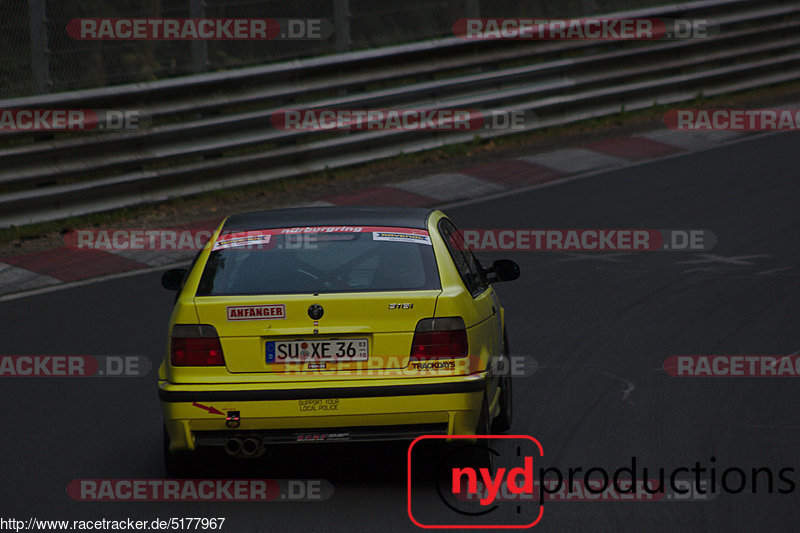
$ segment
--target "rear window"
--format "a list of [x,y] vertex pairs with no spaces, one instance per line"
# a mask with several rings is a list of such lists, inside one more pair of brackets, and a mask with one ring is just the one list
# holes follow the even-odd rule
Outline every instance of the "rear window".
[[422,290],[440,289],[440,282],[428,231],[409,228],[326,226],[303,228],[285,228],[222,234],[217,239],[205,265],[197,292],[199,296],[346,292]]

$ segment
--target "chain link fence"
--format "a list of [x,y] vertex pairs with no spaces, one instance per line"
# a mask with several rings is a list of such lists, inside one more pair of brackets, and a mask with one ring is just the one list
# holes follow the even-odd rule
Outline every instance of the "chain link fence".
[[[471,17],[524,17],[555,18],[576,17],[671,3],[675,0],[405,0],[401,2],[386,0],[201,0],[3,0],[0,4],[0,98],[6,98],[146,81],[203,72],[238,68],[283,60],[391,45],[452,35],[452,24],[456,19]],[[71,20],[82,18],[236,18],[306,19],[327,21],[333,30],[331,35],[315,39],[290,39],[280,38],[253,40],[81,40],[71,37],[66,28]]]

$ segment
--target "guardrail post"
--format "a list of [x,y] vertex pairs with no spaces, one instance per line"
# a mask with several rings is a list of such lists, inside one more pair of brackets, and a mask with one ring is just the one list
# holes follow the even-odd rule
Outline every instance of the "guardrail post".
[[33,81],[33,89],[35,94],[42,94],[49,93],[50,89],[49,64],[49,55],[47,29],[46,6],[46,0],[28,0],[31,42],[30,47],[31,61]]
[[[191,40],[192,69],[194,73],[201,73],[208,71],[208,46],[207,41],[198,39]],[[204,0],[189,0],[190,18],[205,18],[205,9]]]
[[334,8],[334,31],[335,51],[340,52],[349,51],[351,47],[350,30],[349,0],[332,0]]

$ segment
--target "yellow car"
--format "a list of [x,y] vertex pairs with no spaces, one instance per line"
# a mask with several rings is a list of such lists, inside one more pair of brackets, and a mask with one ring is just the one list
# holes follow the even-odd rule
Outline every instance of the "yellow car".
[[499,260],[486,270],[463,244],[460,233],[443,211],[415,208],[320,207],[273,210],[233,215],[224,220],[189,270],[174,269],[163,274],[163,287],[179,291],[170,321],[168,351],[159,371],[159,394],[164,418],[165,458],[168,475],[183,475],[195,449],[218,446],[234,457],[259,457],[273,443],[300,442],[409,440],[421,435],[471,435],[508,431],[512,421],[511,378],[492,371],[507,353],[503,310],[491,283],[517,279],[520,269],[513,261]]

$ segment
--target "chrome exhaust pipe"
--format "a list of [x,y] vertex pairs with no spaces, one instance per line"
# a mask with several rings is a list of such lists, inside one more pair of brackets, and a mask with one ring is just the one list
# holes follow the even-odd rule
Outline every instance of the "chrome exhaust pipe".
[[234,437],[227,440],[224,446],[225,451],[228,455],[233,456],[237,456],[242,452],[243,448],[243,440],[237,437]]
[[241,446],[241,452],[243,456],[248,457],[252,457],[262,451],[263,442],[259,439],[254,437],[250,437],[243,440]]

